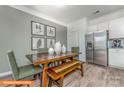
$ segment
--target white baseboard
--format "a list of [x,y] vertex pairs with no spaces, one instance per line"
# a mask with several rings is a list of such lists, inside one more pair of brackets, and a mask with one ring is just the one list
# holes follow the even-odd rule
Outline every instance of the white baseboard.
[[110,67],[119,69],[124,70],[124,67],[115,66],[111,65],[108,66]]
[[12,74],[12,71],[7,71],[9,72],[0,73],[0,78],[3,77],[7,76]]

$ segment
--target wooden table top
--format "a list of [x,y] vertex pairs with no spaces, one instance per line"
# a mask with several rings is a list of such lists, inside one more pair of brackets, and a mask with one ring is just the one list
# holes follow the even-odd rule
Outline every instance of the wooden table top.
[[60,55],[56,55],[56,54],[51,55],[47,53],[43,53],[29,54],[25,56],[35,65],[45,64],[50,62],[64,59],[71,57],[77,56],[80,54],[78,53],[73,53],[69,51],[64,54],[61,53]]

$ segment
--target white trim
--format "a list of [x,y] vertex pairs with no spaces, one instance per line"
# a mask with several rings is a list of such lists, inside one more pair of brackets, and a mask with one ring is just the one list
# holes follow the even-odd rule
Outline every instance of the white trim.
[[114,66],[115,65],[110,65],[108,66],[114,68],[124,70],[124,67]]
[[12,74],[12,71],[7,71],[9,72],[0,73],[0,77],[4,77]]
[[34,10],[21,5],[9,5],[9,6],[17,9],[22,11],[36,16],[42,18],[53,22],[64,26],[67,26],[67,24],[63,22],[56,20],[56,19],[49,16],[43,14],[39,12],[35,11]]

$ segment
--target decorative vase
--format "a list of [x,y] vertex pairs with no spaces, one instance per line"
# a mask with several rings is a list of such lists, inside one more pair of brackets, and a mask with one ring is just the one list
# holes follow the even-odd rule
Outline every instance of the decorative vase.
[[61,45],[60,41],[59,41],[55,43],[54,49],[56,54],[59,55],[61,52]]
[[62,47],[62,53],[65,54],[66,52],[66,48],[64,44]]
[[54,49],[53,48],[49,48],[48,51],[49,54],[52,55],[54,54]]

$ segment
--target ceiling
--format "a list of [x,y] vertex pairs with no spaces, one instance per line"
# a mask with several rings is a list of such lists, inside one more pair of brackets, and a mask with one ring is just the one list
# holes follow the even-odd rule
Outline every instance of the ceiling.
[[[122,5],[66,5],[62,6],[52,5],[26,5],[23,7],[29,8],[36,11],[41,13],[47,16],[52,17],[52,18],[62,22],[66,24],[67,24],[80,19],[84,17],[88,17],[90,19],[96,18],[106,14],[109,13],[116,11],[120,9],[124,8],[124,6]],[[97,14],[94,14],[95,10],[96,11],[98,10],[101,11]]]

